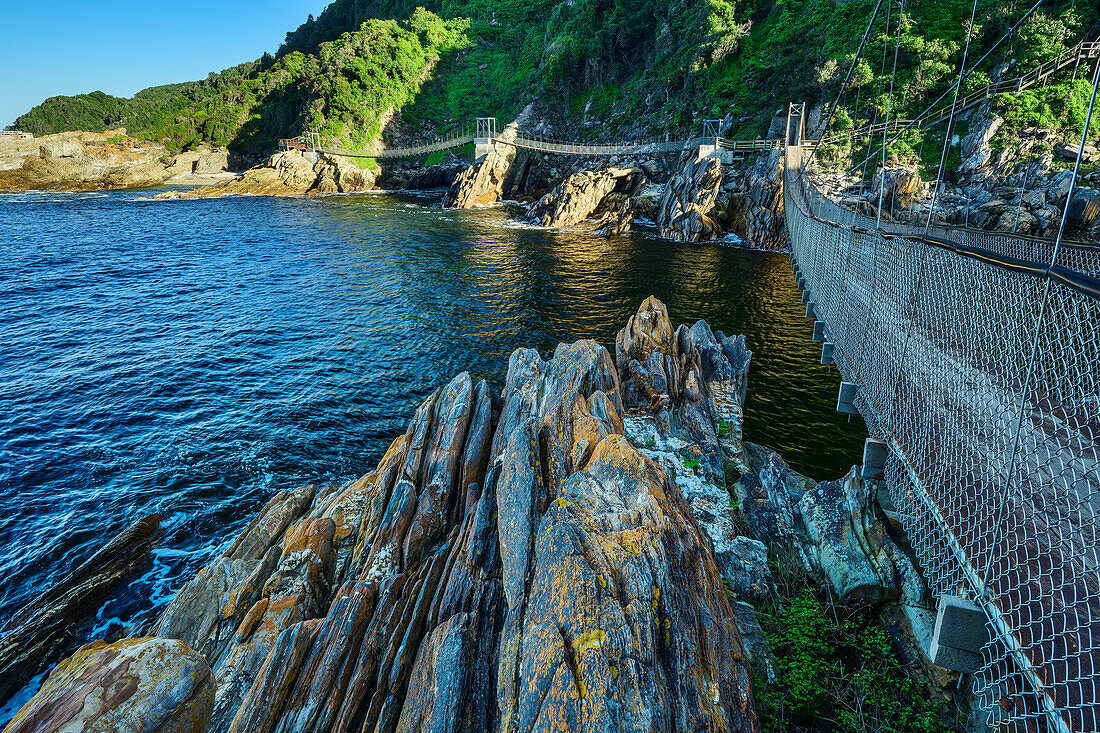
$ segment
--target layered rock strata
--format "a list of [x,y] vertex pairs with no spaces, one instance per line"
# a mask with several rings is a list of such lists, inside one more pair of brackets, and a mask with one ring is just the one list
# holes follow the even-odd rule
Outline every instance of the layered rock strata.
[[289,150],[275,154],[262,164],[247,171],[238,178],[185,192],[172,191],[157,195],[159,199],[196,198],[213,198],[227,195],[244,194],[271,196],[287,196],[358,192],[373,189],[376,177],[375,171],[357,166],[353,159],[320,153],[307,154],[296,150]]
[[530,207],[526,216],[527,221],[541,226],[563,227],[576,225],[588,218],[601,206],[607,196],[618,188],[630,185],[631,181],[640,175],[640,171],[630,168],[609,167],[604,169],[573,174]]
[[[675,432],[683,420],[711,452],[721,450],[715,414],[735,418],[743,377],[727,356],[744,341],[716,339],[704,322],[672,332],[663,305],[650,299],[619,337],[615,356],[590,340],[559,346],[549,361],[527,348],[513,353],[502,395],[462,373],[427,399],[372,473],[342,488],[306,486],[277,494],[225,552],[181,590],[152,630],[157,637],[177,640],[200,653],[212,669],[216,685],[208,731],[478,731],[629,730],[756,731],[750,676],[730,601],[690,498],[683,493],[695,471],[651,457],[624,434],[626,420],[639,419]],[[29,720],[47,703],[39,695],[19,714]],[[747,367],[748,353],[734,354]]]
[[657,225],[661,236],[678,241],[697,242],[716,238],[721,226],[712,216],[720,191],[722,180],[722,163],[716,158],[704,158],[687,164],[680,173],[670,179],[658,207]]
[[35,676],[47,670],[49,665],[57,661],[64,649],[73,647],[102,602],[116,589],[119,583],[148,564],[151,559],[151,552],[161,534],[159,516],[149,515],[130,526],[47,590],[13,615],[0,628],[0,699],[8,699]]
[[228,175],[229,155],[225,149],[204,149],[172,155],[164,146],[144,140],[127,136],[124,130],[112,130],[103,133],[69,132],[28,139],[15,136],[4,136],[0,141],[0,190],[59,190],[72,191],[145,188],[170,183],[207,183]]

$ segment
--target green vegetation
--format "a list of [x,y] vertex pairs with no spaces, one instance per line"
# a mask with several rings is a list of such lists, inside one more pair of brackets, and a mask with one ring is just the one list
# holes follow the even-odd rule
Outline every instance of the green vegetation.
[[[1073,80],[1065,79],[1049,85],[1024,90],[1017,94],[1002,94],[996,98],[994,106],[1009,126],[1016,128],[1035,127],[1056,131],[1076,138],[1081,135],[1085,122],[1092,86],[1088,78],[1079,78]],[[1100,138],[1100,125],[1090,126],[1090,139]]]
[[686,469],[693,471],[697,469],[701,466],[701,462],[699,458],[695,457],[682,457],[683,464]]
[[900,664],[883,629],[869,609],[825,603],[806,589],[779,608],[758,615],[775,657],[776,678],[770,682],[757,678],[755,685],[756,705],[763,731],[783,731],[815,721],[831,723],[829,730],[857,733],[872,730],[882,733],[930,733],[949,730],[947,711],[929,701],[925,693]]
[[[377,139],[388,109],[400,110],[406,129],[457,130],[481,115],[506,120],[538,98],[552,122],[576,125],[584,113],[601,124],[575,132],[580,137],[627,131],[638,138],[696,133],[703,119],[730,116],[729,137],[762,137],[790,100],[830,101],[839,90],[876,0],[575,0],[570,3],[510,0],[337,0],[289,34],[277,53],[196,82],[151,88],[126,101],[100,93],[52,98],[19,119],[15,126],[40,134],[68,129],[101,130],[119,126],[177,149],[217,142],[244,152],[271,150],[277,138],[318,130],[326,142],[362,149]],[[884,5],[832,128],[840,133],[885,115],[912,116],[951,86],[959,66],[971,7],[970,0],[944,0],[934,3],[907,3],[902,19],[894,95],[889,94],[894,42],[899,22],[895,6]],[[1064,47],[1100,30],[1100,5],[1051,0],[966,82],[963,93],[981,89],[1005,62],[1016,60],[1015,74],[1053,57]],[[999,103],[1012,124],[1059,124],[1070,131],[1082,116],[1081,78],[1070,84],[1068,77]],[[1019,3],[979,0],[971,60],[979,57],[1027,8]],[[931,140],[903,139],[891,152],[902,158],[927,159]],[[830,150],[837,161],[861,151]]]
[[12,128],[43,135],[70,130],[81,130],[97,132],[124,127],[131,133],[156,128],[168,123],[185,110],[239,84],[257,65],[251,62],[209,76],[203,81],[164,85],[143,90],[130,99],[115,97],[99,91],[81,95],[52,97],[15,120]]

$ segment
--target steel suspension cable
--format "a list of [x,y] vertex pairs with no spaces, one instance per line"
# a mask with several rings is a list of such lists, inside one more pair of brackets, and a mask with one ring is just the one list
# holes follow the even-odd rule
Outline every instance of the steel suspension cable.
[[903,26],[904,0],[900,0],[897,36],[889,91],[886,102],[886,114],[883,129],[882,170],[880,175],[879,196],[876,224],[876,229],[881,228],[881,217],[886,181],[886,154],[887,150],[886,139],[893,103],[894,86],[895,86],[898,55],[900,44],[900,38]]
[[[838,107],[840,100],[846,89],[859,60],[881,7],[883,0],[878,0],[873,13],[869,21],[857,50],[843,82],[825,120],[821,133],[804,167],[800,169],[800,174],[808,169],[828,129],[832,119]],[[887,28],[890,21],[887,20]]]
[[[1012,34],[1047,0],[1037,0],[1033,6],[976,62],[962,77],[963,82]],[[906,132],[914,126],[920,124],[936,107],[942,101],[953,91],[950,86],[946,91],[914,118],[890,140],[888,144],[893,144]],[[862,161],[852,167],[849,172],[861,166],[866,161]],[[869,158],[877,157],[877,153],[870,154]]]
[[944,143],[940,161],[937,171],[924,232],[927,237],[929,231],[938,194],[949,148],[958,98],[964,76],[963,71],[966,67],[968,53],[973,34],[978,0],[974,0],[968,33],[960,67],[960,72],[954,87],[954,91],[951,109],[944,137]]
[[[917,314],[913,312],[909,315],[905,339],[899,359],[898,366],[898,376],[894,383],[893,394],[889,404],[896,405],[897,395],[901,380],[901,375],[909,350]],[[921,246],[921,254],[916,281],[911,292],[910,303],[910,310],[913,311],[920,296],[929,251],[931,247]],[[971,19],[959,73],[959,77],[955,86],[957,100],[957,92],[961,84],[963,70],[966,66],[966,59],[973,32],[978,0],[973,0]],[[945,161],[948,141],[945,137],[944,151],[941,157],[941,171]],[[914,247],[919,246],[916,241],[911,241],[910,250]],[[925,233],[927,237],[927,226]]]

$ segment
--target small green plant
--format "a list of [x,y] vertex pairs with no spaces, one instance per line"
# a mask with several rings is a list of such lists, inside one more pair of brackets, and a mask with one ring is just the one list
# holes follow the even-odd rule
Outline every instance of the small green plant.
[[653,436],[649,436],[645,441],[645,446],[652,448],[656,446],[656,441]]
[[790,730],[817,722],[829,721],[831,730],[848,732],[876,731],[882,733],[931,733],[953,730],[944,706],[933,703],[897,659],[884,630],[869,607],[837,604],[804,588],[781,607],[758,615],[775,657],[776,678],[770,682],[757,677],[755,685],[756,706],[763,730]]
[[718,437],[729,437],[733,432],[733,425],[719,418],[718,423]]
[[693,471],[697,469],[701,466],[701,462],[699,458],[695,457],[684,457],[682,459],[684,467],[688,469]]

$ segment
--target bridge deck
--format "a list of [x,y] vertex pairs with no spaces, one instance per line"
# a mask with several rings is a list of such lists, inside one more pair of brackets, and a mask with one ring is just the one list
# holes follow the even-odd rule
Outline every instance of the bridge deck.
[[[930,243],[912,226],[892,232],[873,231],[875,223],[831,203],[800,176],[800,150],[790,149],[785,196],[789,241],[837,350],[837,363],[846,380],[860,384],[860,406],[872,432],[889,440],[894,448],[887,479],[935,594],[967,592],[985,602],[1004,647],[989,650],[982,689],[1003,717],[1033,722],[1058,718],[1075,731],[1100,729],[1100,696],[1096,687],[1100,653],[1100,301],[1060,282],[992,265],[990,258],[963,256]],[[1001,255],[1050,261],[1052,242],[941,226],[933,235]],[[1065,261],[1100,274],[1100,246],[1080,244],[1067,248]]]

